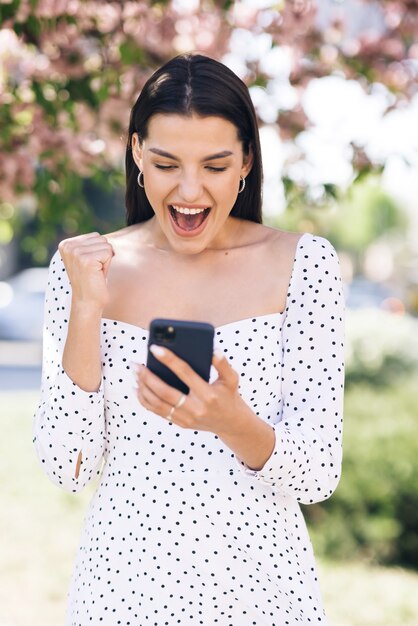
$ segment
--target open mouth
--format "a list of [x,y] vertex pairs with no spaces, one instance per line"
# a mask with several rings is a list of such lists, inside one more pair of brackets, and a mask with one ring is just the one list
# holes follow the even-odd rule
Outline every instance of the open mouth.
[[210,212],[210,207],[204,209],[202,208],[189,208],[176,205],[169,205],[169,211],[176,226],[182,231],[190,232],[195,231],[201,227],[207,218]]

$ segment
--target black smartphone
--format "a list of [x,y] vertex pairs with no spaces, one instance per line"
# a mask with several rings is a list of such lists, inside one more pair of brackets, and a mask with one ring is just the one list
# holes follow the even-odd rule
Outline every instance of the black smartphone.
[[[148,345],[155,344],[170,349],[178,356],[189,364],[196,373],[208,382],[209,378],[213,352],[214,328],[211,324],[183,320],[161,319],[155,319],[151,321]],[[148,349],[147,362],[147,367],[169,385],[186,394],[189,392],[189,387],[175,375],[173,371],[168,368],[155,358]]]

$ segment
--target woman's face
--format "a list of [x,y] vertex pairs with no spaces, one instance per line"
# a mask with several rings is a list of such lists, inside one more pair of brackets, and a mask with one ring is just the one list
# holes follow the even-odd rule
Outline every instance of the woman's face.
[[190,117],[174,114],[156,114],[149,121],[147,138],[140,144],[137,134],[133,135],[132,146],[135,162],[142,171],[146,195],[155,213],[159,229],[171,248],[179,253],[196,254],[208,248],[221,248],[226,246],[231,222],[228,218],[237,196],[241,176],[246,177],[252,166],[251,154],[245,158],[237,128],[230,122],[217,116],[199,117],[194,115]]

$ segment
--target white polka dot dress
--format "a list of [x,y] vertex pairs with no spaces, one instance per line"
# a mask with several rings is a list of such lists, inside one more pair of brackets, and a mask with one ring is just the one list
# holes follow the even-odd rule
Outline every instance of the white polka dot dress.
[[[229,323],[216,329],[216,341],[240,376],[240,394],[258,415],[273,426],[277,438],[274,452],[261,471],[252,471],[239,461],[217,436],[210,433],[182,429],[143,408],[135,397],[129,362],[145,362],[148,332],[131,324],[106,319],[102,320],[102,385],[96,394],[83,391],[71,382],[60,365],[66,336],[70,302],[70,285],[58,252],[51,262],[46,307],[42,398],[35,418],[34,437],[37,453],[47,474],[58,485],[74,493],[99,474],[99,483],[87,512],[69,594],[66,626],[110,625],[137,626],[203,625],[208,626],[290,626],[327,625],[320,597],[311,545],[298,502],[314,503],[332,495],[340,476],[343,393],[343,295],[337,255],[328,240],[305,233],[298,242],[285,311]],[[79,450],[84,456],[78,480],[74,476]]]

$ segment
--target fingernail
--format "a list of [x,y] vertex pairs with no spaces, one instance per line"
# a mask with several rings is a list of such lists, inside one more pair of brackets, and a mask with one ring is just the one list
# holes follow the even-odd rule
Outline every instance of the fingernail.
[[224,358],[224,353],[220,348],[216,347],[215,346],[214,352],[214,356],[218,359],[220,360]]
[[143,369],[143,365],[138,363],[132,362],[130,362],[129,366],[134,376],[139,374],[142,369]]
[[160,346],[153,344],[149,347],[149,349],[154,356],[159,357],[163,357],[166,353],[165,349]]

